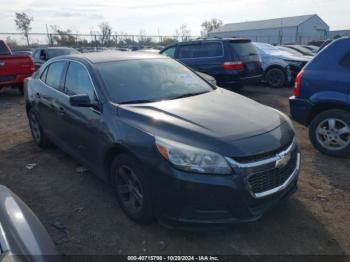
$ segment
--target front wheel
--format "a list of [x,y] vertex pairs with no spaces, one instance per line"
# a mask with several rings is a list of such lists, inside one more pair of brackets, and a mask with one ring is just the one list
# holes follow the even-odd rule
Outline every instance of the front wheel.
[[333,110],[329,110],[319,114],[312,121],[309,128],[309,133],[310,139],[315,148],[321,152],[328,155],[335,156],[343,156],[350,155],[350,112],[342,110],[335,109]]
[[272,68],[267,71],[265,75],[265,79],[270,87],[277,88],[283,88],[286,83],[286,76],[283,70],[279,68]]
[[124,212],[133,220],[138,223],[143,224],[152,222],[153,218],[152,205],[152,198],[148,179],[145,175],[139,163],[130,156],[126,154],[121,154],[114,158],[111,167],[111,176],[114,189],[119,203]]

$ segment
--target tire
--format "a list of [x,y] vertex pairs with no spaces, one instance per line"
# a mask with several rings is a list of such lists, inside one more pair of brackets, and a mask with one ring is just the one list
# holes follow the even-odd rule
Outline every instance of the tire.
[[309,127],[309,136],[313,146],[321,152],[328,155],[333,156],[343,156],[350,155],[350,112],[338,109],[334,109],[323,112],[317,115],[312,121]]
[[18,84],[17,86],[18,94],[21,96],[25,95],[24,94],[24,85],[22,84]]
[[120,206],[127,216],[137,223],[142,224],[146,224],[150,223],[154,220],[152,204],[152,196],[149,183],[139,163],[136,161],[129,154],[120,154],[114,158],[110,169],[112,183],[118,202]]
[[44,148],[48,147],[50,144],[50,142],[46,135],[44,133],[42,127],[36,114],[33,109],[30,109],[28,113],[28,118],[31,132],[33,140],[39,147]]
[[281,88],[285,86],[286,82],[286,77],[285,73],[282,69],[278,68],[272,68],[268,70],[265,75],[265,79],[269,86],[273,88]]

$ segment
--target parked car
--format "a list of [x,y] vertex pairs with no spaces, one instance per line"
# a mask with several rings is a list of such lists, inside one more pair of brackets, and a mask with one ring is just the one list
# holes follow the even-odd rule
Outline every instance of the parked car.
[[303,55],[308,56],[312,56],[312,58],[315,54],[310,50],[300,45],[281,45],[282,47],[289,48],[293,50],[295,50],[299,52]]
[[296,76],[303,67],[309,60],[309,58],[294,55],[289,52],[284,51],[279,49],[279,48],[266,43],[253,42],[255,45],[261,57],[262,61],[262,67],[264,71],[263,80],[267,82],[270,87],[279,88],[286,86],[293,82]]
[[332,42],[334,40],[329,39],[327,40],[326,40],[323,42],[319,48],[318,52],[320,52],[322,50]]
[[305,59],[310,60],[314,57],[313,56],[305,55],[304,55],[300,52],[296,50],[288,48],[284,46],[278,46],[276,47],[282,51],[290,53],[295,56],[307,58]]
[[313,54],[317,54],[318,50],[319,52],[319,47],[318,46],[310,45],[304,45],[302,46],[310,50]]
[[290,111],[293,118],[298,122],[309,127],[309,131],[310,139],[315,148],[323,153],[334,156],[350,155],[350,53],[350,38],[343,38],[335,41],[329,45],[314,58],[299,74],[296,80],[294,92],[294,96],[289,99],[290,103]]
[[0,40],[0,89],[4,87],[9,87],[17,88],[20,94],[23,94],[23,85],[24,79],[32,75],[35,70],[35,66],[31,57],[27,55],[13,55],[10,49],[4,41]]
[[33,54],[33,58],[35,65],[36,69],[40,68],[44,63],[50,59],[58,56],[74,54],[78,54],[80,52],[75,49],[67,47],[41,47],[43,48],[38,48],[34,50]]
[[58,253],[52,240],[43,225],[28,206],[16,195],[6,187],[0,184],[0,257],[1,261],[14,261],[18,262],[31,261],[60,261],[59,253]]
[[139,223],[149,222],[155,217],[163,224],[173,225],[218,224],[253,221],[259,218],[268,210],[295,191],[299,172],[299,154],[291,121],[281,112],[224,89],[215,87],[204,81],[190,69],[177,61],[161,55],[143,52],[113,52],[96,54],[84,54],[51,59],[26,84],[26,108],[34,142],[42,148],[53,142],[114,187],[120,205],[128,216]]
[[261,80],[262,74],[261,61],[256,49],[252,43],[251,40],[239,38],[209,38],[207,39],[201,39],[172,44],[161,51],[160,53],[169,56],[178,60],[197,71],[213,76],[220,87],[236,90],[242,88],[247,82],[255,83]]
[[32,51],[24,51],[20,50],[22,51],[12,51],[13,55],[26,55],[31,57],[33,53]]

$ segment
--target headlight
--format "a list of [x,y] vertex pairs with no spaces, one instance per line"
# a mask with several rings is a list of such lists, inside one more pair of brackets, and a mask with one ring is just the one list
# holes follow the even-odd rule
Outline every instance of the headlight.
[[193,147],[188,145],[173,141],[161,138],[156,138],[156,145],[161,155],[177,168],[186,171],[191,172],[211,174],[220,174],[220,175],[232,173],[232,169],[224,158],[224,157],[214,152],[209,151]]

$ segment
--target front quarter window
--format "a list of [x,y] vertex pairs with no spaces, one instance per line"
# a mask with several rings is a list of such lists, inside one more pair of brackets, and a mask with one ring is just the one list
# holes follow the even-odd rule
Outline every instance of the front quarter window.
[[172,58],[176,55],[175,54],[176,47],[169,47],[169,48],[162,52],[161,54]]

